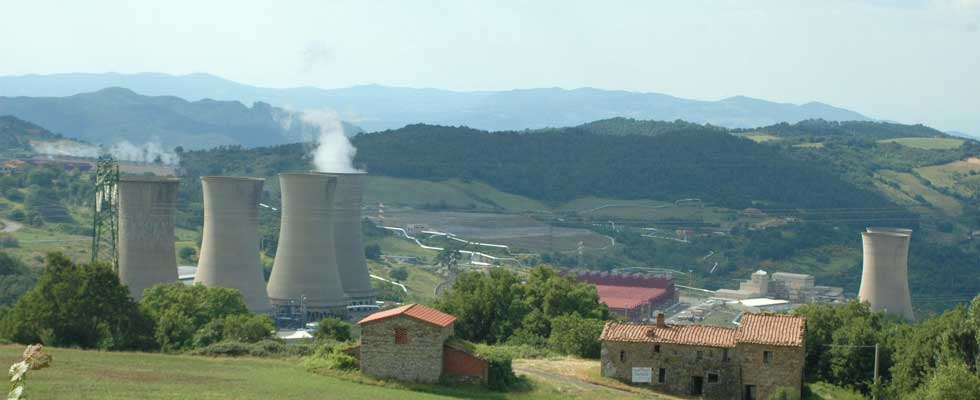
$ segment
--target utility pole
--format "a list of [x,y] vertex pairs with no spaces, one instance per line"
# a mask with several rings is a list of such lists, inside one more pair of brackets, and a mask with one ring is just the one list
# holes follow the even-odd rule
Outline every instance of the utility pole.
[[[874,384],[877,388],[880,382],[879,369],[879,345],[877,342],[874,347],[875,348],[874,371]],[[877,394],[874,394],[875,400],[877,400]]]
[[118,271],[118,251],[117,247],[118,235],[118,192],[117,187],[120,175],[118,164],[111,155],[104,155],[99,157],[97,162],[94,180],[95,188],[94,192],[95,196],[93,205],[92,258],[93,263],[102,258],[110,263],[114,271]]

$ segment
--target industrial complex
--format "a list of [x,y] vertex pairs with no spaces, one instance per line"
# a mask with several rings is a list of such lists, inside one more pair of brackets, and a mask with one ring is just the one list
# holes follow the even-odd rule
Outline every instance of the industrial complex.
[[[277,253],[269,283],[265,283],[259,258],[258,212],[264,180],[259,178],[207,176],[201,178],[204,201],[204,225],[199,262],[192,281],[203,285],[238,289],[243,295],[247,307],[254,312],[274,315],[281,325],[299,325],[325,317],[357,318],[378,310],[364,256],[361,234],[361,206],[364,174],[332,174],[316,172],[281,173],[282,214]],[[120,281],[129,287],[132,296],[139,300],[144,290],[156,284],[190,280],[186,270],[178,274],[175,252],[175,217],[179,179],[170,177],[122,176],[118,182],[119,238],[118,243]]]

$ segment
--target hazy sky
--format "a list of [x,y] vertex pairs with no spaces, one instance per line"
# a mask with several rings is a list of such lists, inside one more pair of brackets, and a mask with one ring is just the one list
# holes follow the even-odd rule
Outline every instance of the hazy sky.
[[461,90],[545,87],[592,87],[666,93],[681,97],[711,100],[740,95],[797,103],[818,100],[880,118],[980,134],[980,0],[965,0],[655,1],[385,1],[155,1],[42,1],[0,0],[0,75],[69,72],[206,72],[249,84],[278,87],[308,85],[331,88],[371,83]]

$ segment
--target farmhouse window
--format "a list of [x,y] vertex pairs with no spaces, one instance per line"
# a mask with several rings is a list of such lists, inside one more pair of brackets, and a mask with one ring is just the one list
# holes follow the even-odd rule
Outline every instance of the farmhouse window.
[[658,375],[658,383],[662,384],[665,383],[666,377],[666,369],[664,368],[659,368]]
[[394,330],[395,344],[408,344],[408,333],[407,328],[401,327],[396,327]]
[[770,351],[764,351],[763,356],[763,361],[765,365],[767,365],[771,364],[773,357],[773,353]]
[[719,375],[716,373],[708,373],[707,375],[707,379],[708,383],[717,383],[719,380]]

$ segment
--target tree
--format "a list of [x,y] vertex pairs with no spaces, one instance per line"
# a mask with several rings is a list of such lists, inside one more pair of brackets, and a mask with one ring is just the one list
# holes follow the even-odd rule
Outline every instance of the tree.
[[525,290],[518,276],[513,272],[500,268],[491,270],[488,274],[477,272],[465,272],[460,274],[453,285],[436,303],[437,308],[457,317],[454,330],[458,337],[475,342],[495,343],[506,341],[520,325],[521,320],[528,311],[526,304],[521,301]]
[[192,347],[195,343],[195,333],[210,322],[232,315],[245,315],[249,314],[240,291],[234,289],[196,285],[189,286],[179,282],[175,283],[156,285],[146,290],[139,306],[156,322],[155,337],[165,351],[181,350]]
[[371,260],[380,260],[382,254],[381,249],[379,245],[375,243],[365,246],[364,253],[365,251],[365,257]]
[[597,293],[593,285],[574,281],[570,278],[561,276],[551,268],[541,266],[533,269],[524,284],[516,273],[501,268],[493,269],[488,273],[466,272],[460,274],[450,290],[437,300],[436,307],[457,317],[455,332],[461,338],[476,342],[497,343],[506,341],[519,330],[521,338],[535,341],[539,338],[547,338],[552,332],[551,323],[555,317],[576,313],[582,317],[601,321],[609,318],[608,308],[599,302]]
[[962,362],[952,362],[940,366],[930,374],[927,381],[907,398],[927,400],[966,399],[980,399],[980,378]]
[[549,347],[561,353],[587,358],[600,358],[601,345],[599,338],[604,326],[604,321],[597,319],[580,317],[577,313],[559,316],[551,320],[552,331],[548,341]]
[[347,323],[339,319],[331,317],[327,317],[320,320],[314,333],[314,338],[317,340],[333,340],[343,342],[350,340],[351,338],[350,324]]
[[4,316],[0,325],[0,334],[7,339],[23,344],[42,343],[53,346],[110,349],[149,349],[155,347],[152,337],[153,321],[141,312],[130,296],[127,288],[121,285],[115,272],[107,265],[101,263],[76,265],[60,253],[48,254],[45,269],[36,287],[25,294]]
[[403,282],[408,279],[408,272],[406,268],[402,267],[393,268],[389,274],[392,279]]
[[193,248],[188,246],[184,246],[179,249],[178,254],[179,257],[185,260],[192,261],[196,258],[196,250]]

